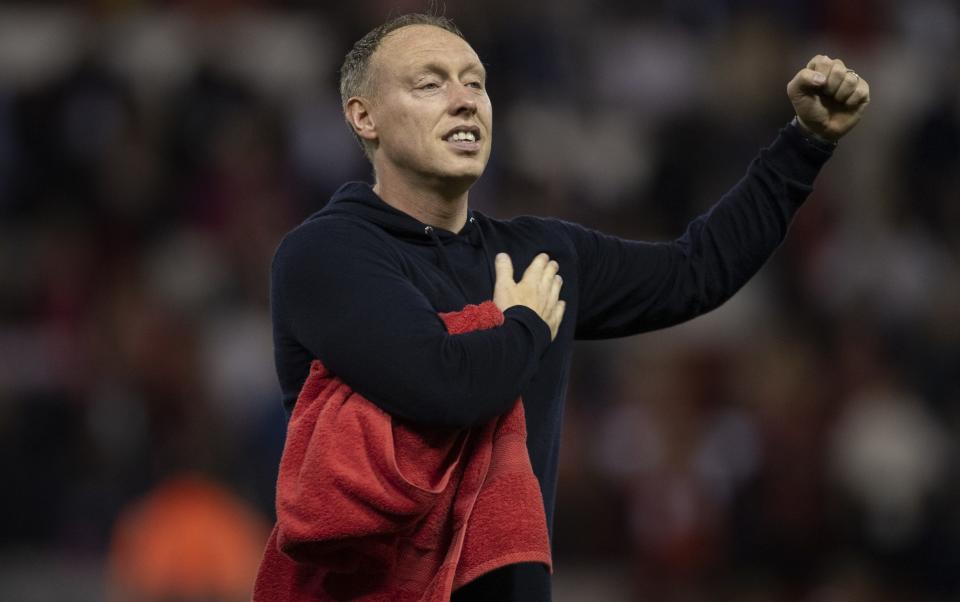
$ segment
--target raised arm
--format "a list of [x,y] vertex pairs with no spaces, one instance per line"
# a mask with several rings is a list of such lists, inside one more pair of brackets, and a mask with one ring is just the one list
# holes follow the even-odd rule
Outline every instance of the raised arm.
[[692,221],[682,236],[673,241],[655,243],[626,240],[569,224],[566,229],[577,250],[579,266],[581,299],[577,319],[577,338],[588,339],[618,337],[669,326],[695,317],[720,305],[738,290],[754,275],[782,241],[791,218],[811,190],[811,184],[822,163],[830,156],[829,148],[803,139],[796,126],[787,126],[777,140],[750,165],[746,175],[707,212]]
[[578,338],[604,338],[622,336],[671,325],[693,318],[722,304],[753,276],[781,243],[793,215],[811,191],[813,181],[838,140],[857,124],[869,100],[869,84],[841,61],[818,54],[787,84],[787,92],[798,117],[781,131],[779,137],[751,163],[745,176],[706,213],[692,221],[683,235],[672,242],[650,243],[624,240],[568,224],[566,229],[578,253],[581,299],[577,319]]

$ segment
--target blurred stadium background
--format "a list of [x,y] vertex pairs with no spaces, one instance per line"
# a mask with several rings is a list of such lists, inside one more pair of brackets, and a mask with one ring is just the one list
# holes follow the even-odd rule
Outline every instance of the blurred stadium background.
[[[470,195],[473,207],[501,218],[524,213],[555,215],[627,237],[670,239],[739,178],[754,155],[792,116],[784,85],[812,54],[840,56],[872,84],[873,102],[863,123],[841,144],[779,253],[735,299],[714,313],[673,330],[578,347],[566,416],[555,545],[557,601],[598,600],[873,602],[960,599],[960,262],[960,9],[954,0],[777,0],[451,2],[446,6],[489,67],[497,138],[488,172]],[[370,171],[340,116],[335,71],[352,42],[388,15],[425,8],[414,1],[290,2],[101,0],[1,4],[0,17],[0,461],[0,600],[243,600],[272,517],[273,485],[285,430],[273,368],[267,293],[269,262],[280,236],[312,212],[346,179],[368,179]]]

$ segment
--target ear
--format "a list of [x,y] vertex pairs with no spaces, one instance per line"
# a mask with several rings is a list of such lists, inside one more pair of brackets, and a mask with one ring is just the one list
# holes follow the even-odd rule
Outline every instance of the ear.
[[347,102],[345,108],[345,114],[346,120],[360,138],[369,141],[375,141],[378,137],[375,124],[372,116],[370,112],[370,100],[360,97],[351,97]]

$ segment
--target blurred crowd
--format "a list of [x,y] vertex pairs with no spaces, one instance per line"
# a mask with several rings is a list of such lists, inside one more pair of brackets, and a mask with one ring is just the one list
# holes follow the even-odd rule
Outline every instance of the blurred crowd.
[[[953,0],[781,0],[764,3],[744,0],[491,2],[445,6],[487,65],[497,133],[491,163],[470,197],[472,207],[492,216],[552,215],[627,237],[662,241],[676,236],[741,176],[752,159],[792,117],[785,84],[815,53],[840,57],[871,83],[873,101],[863,121],[839,146],[779,252],[750,284],[722,309],[674,329],[578,347],[566,413],[555,535],[557,600],[882,602],[955,600],[960,594],[960,195],[960,10]],[[273,366],[268,284],[271,255],[283,234],[320,207],[344,180],[370,180],[370,168],[341,118],[336,69],[353,41],[392,14],[426,8],[424,2],[382,0],[351,3],[105,0],[0,5],[0,460],[6,493],[0,497],[0,599],[244,600],[273,516],[273,489],[286,426]]]

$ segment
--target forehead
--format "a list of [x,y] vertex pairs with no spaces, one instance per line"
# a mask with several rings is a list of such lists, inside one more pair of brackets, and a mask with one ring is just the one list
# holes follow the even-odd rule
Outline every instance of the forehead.
[[374,55],[374,61],[394,73],[415,69],[426,64],[444,64],[456,68],[463,68],[474,64],[482,70],[482,64],[472,47],[460,37],[441,28],[429,25],[411,25],[393,31],[384,38]]

